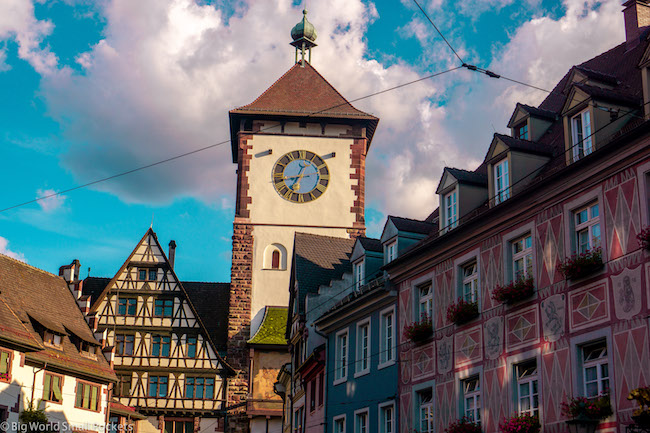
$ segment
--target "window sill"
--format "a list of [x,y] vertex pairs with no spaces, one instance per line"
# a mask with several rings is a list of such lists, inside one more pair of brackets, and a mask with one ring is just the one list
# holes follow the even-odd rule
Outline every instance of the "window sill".
[[57,401],[42,399],[43,402],[49,403],[53,404],[62,405],[62,400],[57,402]]
[[261,270],[266,271],[285,271],[288,269],[284,268],[264,268]]
[[396,363],[395,359],[392,359],[392,360],[382,363],[377,366],[378,371],[379,370],[395,365]]
[[342,383],[348,382],[347,381],[347,376],[342,378],[334,380],[333,382],[333,386],[336,386]]
[[355,379],[359,377],[364,376],[370,373],[370,368],[368,368],[366,369],[355,373],[354,376]]

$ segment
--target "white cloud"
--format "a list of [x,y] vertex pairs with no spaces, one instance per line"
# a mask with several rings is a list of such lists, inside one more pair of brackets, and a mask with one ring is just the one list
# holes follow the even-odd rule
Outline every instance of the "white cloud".
[[23,262],[27,262],[26,261],[24,254],[12,251],[7,247],[9,243],[7,239],[1,236],[0,237],[0,254],[2,254]]
[[65,201],[66,197],[63,195],[52,195],[56,193],[56,191],[52,189],[38,189],[36,193],[36,198],[48,197],[37,202],[41,208],[44,212],[49,213],[57,210],[62,207]]
[[[49,74],[56,70],[57,58],[48,48],[42,48],[41,44],[44,38],[51,33],[53,27],[51,22],[44,20],[37,20],[34,15],[34,6],[30,0],[1,0],[0,5],[0,41],[15,39],[18,45],[18,56],[29,63],[39,74]],[[6,63],[6,53],[0,49],[0,71],[10,68]]]

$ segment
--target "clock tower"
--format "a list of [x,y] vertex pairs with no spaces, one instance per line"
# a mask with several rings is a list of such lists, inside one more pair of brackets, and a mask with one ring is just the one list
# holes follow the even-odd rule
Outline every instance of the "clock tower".
[[[237,164],[237,190],[233,240],[230,302],[228,363],[239,372],[229,383],[229,405],[250,399],[251,388],[258,385],[249,382],[251,365],[248,341],[258,332],[269,306],[288,307],[290,270],[295,232],[301,232],[338,237],[354,237],[364,234],[365,158],[379,119],[355,108],[321,76],[311,64],[311,49],[315,47],[316,31],[307,19],[305,10],[303,19],[294,27],[291,34],[296,52],[294,65],[253,102],[229,111],[233,162]],[[281,332],[284,337],[284,323]]]

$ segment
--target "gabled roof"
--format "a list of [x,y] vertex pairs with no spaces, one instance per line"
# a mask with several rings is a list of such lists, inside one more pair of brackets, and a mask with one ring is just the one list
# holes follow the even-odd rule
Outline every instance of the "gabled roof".
[[[98,348],[100,344],[95,338],[64,279],[1,254],[0,256],[0,340],[21,346],[28,359],[41,363],[47,363],[50,368],[57,368],[77,376],[81,375],[108,382],[117,379],[102,353],[96,353],[96,360],[82,356],[76,344],[76,338],[90,343]],[[43,345],[41,329],[48,329],[62,335],[62,351]]]
[[191,302],[194,306],[218,351],[223,352],[227,349],[228,335],[228,320],[230,297],[230,283],[202,282],[190,282],[184,281],[180,283],[185,289],[189,296]]
[[[441,194],[443,190],[445,190],[456,184],[457,181],[460,184],[473,185],[487,188],[488,182],[487,175],[481,172],[475,171],[474,172],[450,167],[445,167],[437,188],[436,190],[436,194]],[[453,179],[449,179],[450,175]],[[453,181],[454,178],[456,182]]]
[[388,215],[388,220],[392,222],[395,226],[398,231],[403,232],[422,234],[429,234],[434,226],[431,222],[423,221],[412,219]]
[[328,284],[333,280],[339,279],[347,272],[351,272],[352,266],[349,260],[355,240],[346,238],[341,238],[296,232],[294,240],[294,251],[292,275],[292,288],[297,282],[298,290],[298,312],[303,314],[305,297],[309,293],[317,293],[320,286]]
[[604,84],[608,84],[614,86],[618,84],[618,79],[613,75],[593,70],[585,66],[575,66],[574,70],[578,71],[590,80],[597,81]]
[[271,345],[275,346],[288,344],[285,335],[285,331],[288,315],[288,311],[287,307],[273,306],[266,306],[264,316],[262,322],[254,336],[248,341],[249,344],[254,345]]
[[545,119],[552,121],[556,119],[557,117],[556,113],[527,105],[519,103],[517,103],[512,115],[507,125],[510,128],[514,127],[517,115],[520,111],[528,114],[534,117]]
[[550,156],[553,154],[553,150],[550,146],[527,140],[519,139],[507,135],[495,133],[490,147],[486,155],[486,161],[489,161],[500,153],[498,150],[498,142],[503,143],[508,149],[518,151],[545,156]]
[[356,239],[361,245],[366,252],[374,252],[383,253],[383,247],[381,242],[379,239],[371,238],[361,236]]
[[233,160],[237,160],[236,135],[239,130],[238,119],[242,116],[251,116],[262,117],[266,116],[303,119],[309,117],[315,119],[346,119],[350,121],[358,121],[367,125],[368,147],[372,139],[379,119],[354,107],[323,77],[306,61],[303,68],[299,62],[290,69],[253,102],[230,111],[231,135],[233,149]]

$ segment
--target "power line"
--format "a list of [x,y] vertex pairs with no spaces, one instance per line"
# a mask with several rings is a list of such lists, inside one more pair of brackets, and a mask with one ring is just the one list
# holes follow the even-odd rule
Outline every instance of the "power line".
[[457,58],[458,58],[462,65],[461,67],[465,67],[465,63],[463,60],[438,28],[431,19],[424,9],[422,8],[417,0],[413,0],[420,10],[435,29],[447,45],[452,51]]
[[[39,197],[1,209],[0,213],[44,200],[81,189],[138,172],[150,168],[173,161],[207,150],[229,143],[230,139],[196,149],[142,166],[118,173],[56,192]],[[428,75],[409,82],[404,83],[376,92],[339,104],[324,109],[309,113],[306,117],[312,117],[322,113],[350,103],[359,101],[408,86],[423,81],[457,70],[463,66],[459,66],[449,69]],[[270,129],[276,128],[276,125],[260,129],[260,132]]]

